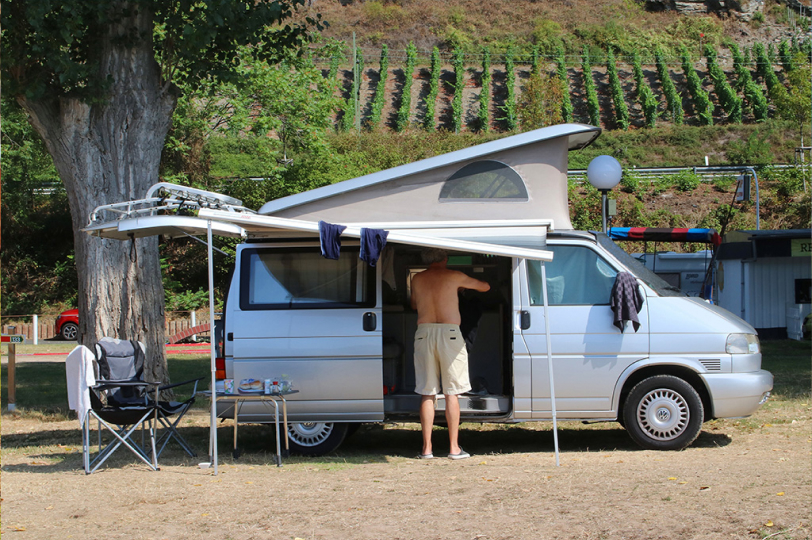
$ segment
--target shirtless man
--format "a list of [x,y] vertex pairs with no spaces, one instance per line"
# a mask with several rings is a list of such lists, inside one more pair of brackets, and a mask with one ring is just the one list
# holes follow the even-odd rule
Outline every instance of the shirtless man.
[[[428,269],[414,276],[411,285],[411,305],[418,313],[418,325],[415,337],[415,355],[416,393],[421,394],[420,412],[423,440],[421,459],[433,458],[431,437],[434,420],[436,396],[441,390],[445,397],[446,407],[445,411],[450,441],[449,459],[462,459],[470,456],[458,444],[460,413],[458,395],[470,390],[467,352],[464,339],[459,328],[461,317],[459,311],[458,291],[469,288],[483,293],[491,289],[489,284],[470,277],[461,272],[447,268],[447,253],[439,249],[425,249],[422,255],[423,262],[430,265]],[[444,387],[440,388],[441,379]]]

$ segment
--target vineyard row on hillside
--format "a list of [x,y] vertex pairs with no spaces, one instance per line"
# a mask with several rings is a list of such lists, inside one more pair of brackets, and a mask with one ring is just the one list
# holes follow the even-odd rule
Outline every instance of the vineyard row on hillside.
[[[741,51],[733,43],[721,54],[706,46],[700,59],[683,48],[679,59],[667,58],[661,53],[635,55],[630,59],[597,50],[585,50],[575,63],[573,55],[565,56],[560,49],[553,59],[535,54],[529,58],[519,58],[509,49],[500,56],[498,65],[487,49],[474,59],[457,52],[451,58],[451,64],[435,49],[429,65],[420,66],[416,49],[410,47],[403,62],[397,62],[398,55],[382,49],[379,66],[368,66],[358,50],[354,69],[337,69],[338,61],[333,57],[327,77],[336,77],[346,104],[335,120],[337,129],[348,130],[353,128],[401,130],[420,127],[427,130],[442,129],[453,131],[512,131],[520,127],[525,130],[563,121],[583,122],[611,129],[653,127],[659,122],[700,125],[762,121],[777,115],[792,72],[808,66],[810,43],[782,43],[777,49],[759,44]],[[390,62],[401,63],[401,67],[389,68]]]

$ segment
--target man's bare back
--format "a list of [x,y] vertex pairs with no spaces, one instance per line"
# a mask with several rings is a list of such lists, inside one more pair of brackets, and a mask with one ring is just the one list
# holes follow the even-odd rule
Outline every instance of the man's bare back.
[[460,324],[461,319],[459,311],[458,291],[462,289],[471,289],[486,293],[490,288],[489,284],[471,277],[459,271],[448,269],[445,262],[431,263],[429,268],[413,277],[411,287],[411,299],[412,307],[418,311],[418,324],[430,323],[453,324]]

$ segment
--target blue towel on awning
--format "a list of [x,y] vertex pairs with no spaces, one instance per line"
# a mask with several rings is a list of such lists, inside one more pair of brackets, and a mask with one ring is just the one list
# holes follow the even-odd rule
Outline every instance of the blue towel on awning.
[[386,240],[388,236],[388,231],[380,229],[375,229],[361,228],[361,239],[360,258],[366,262],[372,267],[376,266],[377,261],[386,244]]
[[318,224],[319,228],[321,253],[323,257],[334,260],[339,259],[341,243],[340,240],[341,233],[346,229],[346,226],[328,223],[320,220]]

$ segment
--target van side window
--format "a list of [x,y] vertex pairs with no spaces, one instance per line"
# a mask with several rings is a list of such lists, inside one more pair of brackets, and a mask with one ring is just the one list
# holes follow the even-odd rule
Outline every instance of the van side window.
[[521,177],[514,169],[503,163],[493,160],[482,160],[465,165],[445,181],[439,197],[440,202],[466,202],[509,201],[520,202],[528,201],[528,195],[526,187]]
[[375,270],[359,260],[359,248],[342,247],[340,259],[332,260],[323,258],[317,248],[260,248],[243,250],[241,257],[241,277],[240,306],[242,310],[335,308],[350,307],[370,307],[375,305]]
[[[554,253],[553,261],[545,264],[549,305],[608,305],[617,272],[593,250],[582,246],[562,246],[548,245],[546,249]],[[528,261],[529,292],[531,305],[543,305],[541,277],[541,263],[537,261]]]

